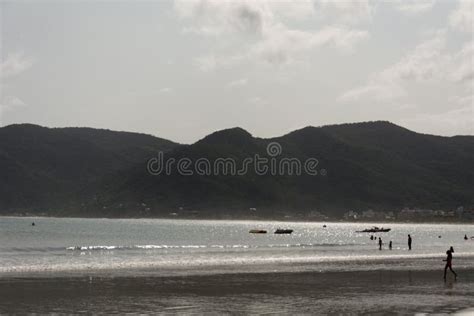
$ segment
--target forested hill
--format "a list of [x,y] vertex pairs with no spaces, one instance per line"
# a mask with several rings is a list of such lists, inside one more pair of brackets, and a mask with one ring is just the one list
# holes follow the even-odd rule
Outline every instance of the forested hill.
[[[145,164],[148,158],[161,150],[169,150],[177,146],[176,143],[148,135],[87,128],[49,128],[28,124],[19,124],[0,128],[0,212],[5,214],[14,211],[34,213],[59,213],[65,215],[86,211],[81,205],[91,204],[91,199],[97,200],[108,188],[112,187],[117,176],[128,176],[123,173],[138,164]],[[97,209],[87,213],[95,213]]]
[[[178,210],[208,217],[247,215],[249,208],[257,208],[260,216],[271,217],[276,214],[306,213],[316,209],[336,218],[349,209],[397,210],[403,207],[451,209],[461,206],[471,209],[474,205],[474,136],[443,137],[416,133],[388,122],[379,121],[318,127],[307,127],[282,136],[268,139],[256,138],[239,127],[216,132],[191,145],[182,145],[148,135],[83,128],[68,128],[52,129],[31,125],[12,125],[0,129],[0,171],[2,175],[0,186],[0,212],[7,214],[24,212],[68,216],[165,216]],[[206,159],[212,167],[218,158],[230,158],[240,170],[244,160],[256,156],[273,159],[278,163],[285,157],[303,162],[317,158],[316,174],[309,174],[303,171],[298,175],[282,172],[257,174],[253,165],[243,174],[227,174],[219,173],[183,175],[174,169],[168,174],[151,175],[147,169],[147,161],[156,156],[162,151],[165,161],[187,159],[192,162],[190,169],[194,170],[196,160]],[[270,153],[267,147],[271,142],[277,151]]]

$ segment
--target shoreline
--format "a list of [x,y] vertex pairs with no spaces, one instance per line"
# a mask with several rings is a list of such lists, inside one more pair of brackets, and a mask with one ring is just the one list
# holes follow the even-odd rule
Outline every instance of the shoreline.
[[195,221],[218,221],[241,222],[268,222],[291,223],[304,223],[339,224],[359,224],[363,225],[365,224],[369,225],[380,224],[406,224],[429,225],[474,225],[474,220],[470,221],[404,221],[382,220],[356,221],[348,221],[343,219],[339,220],[335,219],[328,219],[327,221],[321,220],[301,219],[291,218],[293,219],[251,218],[206,218],[184,217],[90,217],[68,216],[27,215],[0,215],[0,218],[26,218],[49,219],[89,219],[112,220],[152,220]]
[[461,312],[473,307],[472,298],[474,294],[474,268],[458,270],[459,278],[455,281],[449,274],[446,283],[442,279],[443,270],[405,271],[324,272],[266,273],[217,274],[212,275],[152,277],[136,276],[109,276],[97,277],[93,276],[50,278],[22,278],[0,279],[0,313],[119,313],[133,312],[138,313],[174,313],[178,312],[195,313],[241,313],[245,314],[264,313],[340,313],[363,314],[381,313],[386,314],[445,313]]
[[[74,267],[53,270],[32,270],[0,272],[0,281],[10,279],[23,279],[64,278],[71,277],[75,278],[88,277],[161,277],[191,277],[223,275],[245,275],[250,271],[255,274],[268,274],[277,273],[281,274],[316,273],[350,273],[382,271],[402,272],[411,271],[429,271],[434,272],[443,270],[445,264],[441,255],[401,255],[390,257],[378,257],[338,258],[329,260],[323,258],[313,261],[302,258],[295,260],[270,262],[263,260],[257,263],[207,264],[180,265],[172,264],[163,265],[157,264],[146,264],[135,266],[105,266],[100,268],[88,266]],[[470,253],[466,254],[457,252],[453,266],[454,270],[468,270],[473,269],[474,255]]]

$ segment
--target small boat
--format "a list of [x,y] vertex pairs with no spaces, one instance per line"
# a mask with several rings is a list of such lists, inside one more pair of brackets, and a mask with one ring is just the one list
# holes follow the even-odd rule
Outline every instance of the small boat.
[[392,229],[388,228],[384,229],[385,228],[380,228],[375,226],[369,229],[365,229],[361,231],[355,231],[358,233],[371,233],[384,232],[388,232]]
[[278,229],[273,233],[276,234],[290,234],[294,231],[291,229]]
[[266,230],[254,229],[253,229],[249,231],[249,233],[256,234],[266,234],[267,232]]

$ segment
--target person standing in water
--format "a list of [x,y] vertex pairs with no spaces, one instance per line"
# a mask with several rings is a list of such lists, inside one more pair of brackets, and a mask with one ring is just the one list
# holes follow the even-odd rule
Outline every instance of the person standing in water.
[[409,233],[408,236],[408,247],[410,251],[412,248],[412,239]]
[[452,245],[448,251],[446,251],[447,256],[446,260],[442,260],[446,262],[446,263],[444,271],[444,280],[446,280],[446,275],[448,267],[453,274],[454,274],[455,278],[456,279],[457,279],[457,275],[452,268],[452,253],[454,253],[454,250]]
[[392,241],[390,241],[389,244],[389,250],[392,250]]
[[380,236],[378,240],[379,246],[379,250],[382,250],[382,240]]

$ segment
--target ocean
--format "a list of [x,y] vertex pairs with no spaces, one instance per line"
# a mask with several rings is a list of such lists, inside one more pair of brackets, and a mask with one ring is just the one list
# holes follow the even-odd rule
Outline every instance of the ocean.
[[[64,275],[154,275],[158,276],[179,275],[190,275],[249,272],[275,272],[350,271],[392,269],[395,264],[398,270],[406,270],[443,269],[446,250],[452,245],[455,249],[453,266],[459,268],[471,268],[474,256],[474,239],[464,240],[463,235],[474,236],[474,225],[446,224],[345,223],[253,221],[141,219],[109,219],[0,217],[0,277]],[[387,233],[359,233],[355,232],[375,225],[392,229]],[[287,228],[295,230],[291,235],[279,235],[272,233],[278,228]],[[383,239],[383,249],[379,251],[377,240],[370,240],[370,234]],[[266,229],[268,234],[249,234],[250,229]],[[407,234],[413,237],[413,250],[407,250]],[[393,244],[392,250],[387,249],[390,240]]]

